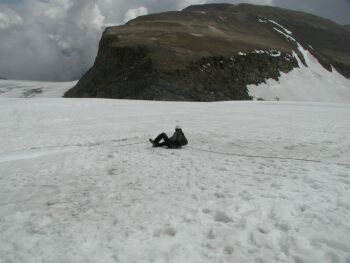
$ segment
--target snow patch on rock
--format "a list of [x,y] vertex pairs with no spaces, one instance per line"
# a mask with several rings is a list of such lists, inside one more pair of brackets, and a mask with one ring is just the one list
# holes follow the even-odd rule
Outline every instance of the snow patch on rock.
[[276,25],[281,28],[284,32],[290,35],[292,35],[292,32],[281,25],[275,21],[270,19],[268,20],[271,24],[272,23]]
[[284,32],[283,32],[275,27],[273,29],[279,33],[283,35],[289,40],[295,41],[296,43],[296,39],[292,37]]
[[314,56],[299,43],[296,39],[291,36],[292,32],[285,28],[281,25],[272,20],[268,21],[279,26],[281,30],[274,27],[274,30],[286,37],[287,40],[295,42],[298,50],[303,57],[306,65],[303,64],[297,54],[293,51],[293,56],[297,59],[299,67],[294,69],[288,73],[280,72],[281,75],[278,81],[271,79],[266,80],[266,82],[258,85],[248,85],[249,94],[257,99],[270,100],[312,101],[329,102],[335,102],[350,103],[350,80],[341,75],[337,70],[332,67],[332,71],[330,72],[324,68]]
[[301,101],[335,102],[350,103],[350,80],[341,75],[336,69],[332,68],[332,72],[327,71],[310,52],[304,49],[299,44],[299,49],[308,65],[306,66],[302,63],[298,55],[294,52],[294,57],[298,60],[299,68],[294,69],[288,73],[280,72],[281,75],[278,81],[271,79],[266,80],[266,82],[259,85],[248,85],[249,94],[254,97],[266,100],[278,100]]

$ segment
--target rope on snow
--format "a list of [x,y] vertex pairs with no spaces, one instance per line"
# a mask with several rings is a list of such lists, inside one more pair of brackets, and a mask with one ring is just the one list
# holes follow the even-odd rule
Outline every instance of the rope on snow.
[[[282,160],[286,160],[299,161],[317,163],[329,164],[342,166],[349,167],[350,169],[350,164],[339,163],[335,162],[328,162],[317,160],[308,159],[302,158],[297,158],[285,157],[273,156],[251,155],[232,153],[222,152],[203,149],[189,146],[184,146],[184,148],[210,153],[218,154],[223,155],[233,156],[249,158],[273,159]],[[101,145],[107,142],[113,143],[114,142],[118,142],[127,141],[130,139],[122,139],[120,140],[115,140],[105,141],[94,143],[90,143],[83,145],[79,144],[67,145],[53,146],[49,146],[38,148],[22,149],[5,152],[1,153],[8,153],[26,150],[35,150],[53,148],[58,148],[70,146],[87,147],[96,146]],[[121,144],[115,145],[116,148],[121,147],[136,145],[145,144],[149,142],[141,141],[143,142],[138,142],[125,144]]]
[[331,162],[327,162],[318,160],[314,160],[301,158],[295,158],[285,157],[271,156],[251,155],[240,154],[232,153],[221,152],[208,150],[197,148],[196,147],[184,146],[187,148],[199,151],[205,152],[218,154],[225,155],[241,157],[252,158],[272,159],[285,160],[302,161],[307,162],[320,163],[338,165],[343,166],[350,167],[350,164],[339,163]]
[[[317,160],[308,159],[302,158],[296,158],[286,157],[272,156],[252,155],[240,154],[223,152],[207,150],[199,148],[188,146],[184,146],[184,148],[188,148],[194,150],[210,153],[218,154],[223,155],[233,156],[251,158],[271,159],[284,160],[300,161],[307,162],[329,164],[342,166],[349,167],[350,169],[350,164],[339,163],[335,162],[328,162]],[[149,143],[147,142],[135,142],[137,143],[124,144],[120,145],[116,145],[116,147],[120,147],[133,145],[144,144]]]

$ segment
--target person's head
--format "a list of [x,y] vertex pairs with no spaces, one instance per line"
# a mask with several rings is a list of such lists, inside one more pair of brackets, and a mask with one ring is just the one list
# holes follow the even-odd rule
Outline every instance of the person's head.
[[175,131],[181,131],[182,130],[181,126],[177,125],[175,128]]

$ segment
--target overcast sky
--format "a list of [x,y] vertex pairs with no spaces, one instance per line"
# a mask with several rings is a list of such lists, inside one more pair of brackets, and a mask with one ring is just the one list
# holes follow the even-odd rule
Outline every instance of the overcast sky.
[[0,0],[0,77],[5,77],[11,79],[23,79],[64,81],[78,79],[92,64],[97,53],[98,43],[105,26],[121,24],[140,15],[169,10],[179,10],[191,4],[226,2],[235,4],[243,2],[248,3],[272,5],[309,12],[329,18],[341,24],[350,24],[350,0],[244,0],[240,1],[232,0],[223,1],[209,0],[47,0]]

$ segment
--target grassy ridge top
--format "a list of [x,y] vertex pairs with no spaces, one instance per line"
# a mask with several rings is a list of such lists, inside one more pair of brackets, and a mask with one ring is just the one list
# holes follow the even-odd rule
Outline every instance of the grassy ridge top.
[[272,23],[261,23],[260,19],[271,19],[293,32],[293,36],[306,48],[312,47],[316,55],[330,64],[340,63],[350,67],[350,33],[345,27],[327,19],[305,13],[274,7],[243,4],[238,5],[224,4],[208,4],[191,6],[181,11],[153,14],[139,17],[122,26],[110,27],[105,31],[104,36],[110,38],[110,47],[144,46],[153,51],[153,58],[158,65],[162,65],[167,67],[172,66],[168,59],[164,62],[164,57],[169,58],[178,65],[207,56],[226,56],[241,52],[248,52],[254,50],[261,50],[272,49],[284,52],[289,52],[296,50],[296,45],[293,41],[289,41],[274,29],[277,26]]

